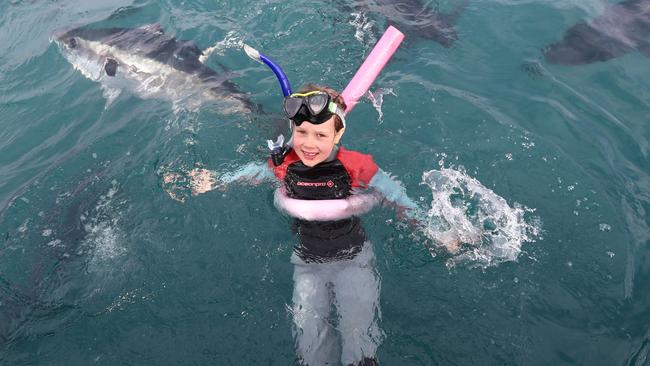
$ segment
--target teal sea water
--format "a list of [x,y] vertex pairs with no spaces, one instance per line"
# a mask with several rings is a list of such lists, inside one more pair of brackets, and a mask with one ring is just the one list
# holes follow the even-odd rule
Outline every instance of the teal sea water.
[[[289,260],[294,242],[287,219],[274,208],[272,186],[240,184],[194,196],[184,180],[167,180],[201,167],[222,174],[267,157],[266,139],[276,137],[281,91],[271,71],[247,58],[241,48],[244,41],[272,56],[285,70],[295,87],[313,80],[342,90],[388,24],[385,14],[349,8],[344,2],[291,1],[64,1],[3,1],[0,8],[0,335],[0,365],[292,365],[295,357],[291,328],[292,265]],[[544,61],[539,49],[560,40],[565,29],[604,12],[603,1],[471,1],[457,19],[458,40],[449,49],[406,28],[407,38],[361,103],[349,116],[344,146],[371,154],[382,168],[404,183],[409,195],[434,217],[443,216],[456,228],[488,233],[453,256],[434,244],[435,229],[414,233],[390,207],[379,207],[364,216],[382,279],[381,324],[385,337],[377,356],[384,365],[646,365],[650,344],[650,217],[650,72],[650,61],[637,51],[606,62],[580,66],[551,65]],[[50,39],[56,29],[91,24],[107,27],[135,27],[158,22],[167,34],[194,41],[200,48],[217,47],[206,64],[225,74],[265,112],[225,114],[215,104],[190,109],[186,103],[140,97],[136,91],[126,90],[109,102],[100,84],[77,72]],[[457,3],[443,0],[426,6],[449,12]]]

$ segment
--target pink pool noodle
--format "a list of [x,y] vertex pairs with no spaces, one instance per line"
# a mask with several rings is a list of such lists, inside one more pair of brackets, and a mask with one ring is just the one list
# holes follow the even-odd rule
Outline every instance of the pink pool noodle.
[[352,110],[362,96],[366,93],[370,86],[401,43],[404,38],[403,34],[393,26],[389,26],[354,76],[341,94],[346,103],[347,107],[345,111],[346,114]]
[[291,216],[310,221],[327,221],[344,219],[354,215],[359,215],[370,211],[380,200],[378,196],[373,194],[355,194],[343,199],[313,200],[305,200],[290,198],[283,187],[275,190],[274,199],[274,203],[278,208]]

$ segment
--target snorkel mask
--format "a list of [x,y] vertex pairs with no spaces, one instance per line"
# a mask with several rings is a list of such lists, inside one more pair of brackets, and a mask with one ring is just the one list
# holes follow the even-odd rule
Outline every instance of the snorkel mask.
[[338,115],[343,124],[343,128],[345,128],[345,118],[343,110],[334,102],[328,93],[321,91],[314,91],[306,93],[294,93],[284,98],[283,107],[284,111],[289,119],[297,126],[299,126],[306,121],[316,125],[321,124],[327,121],[334,115]]

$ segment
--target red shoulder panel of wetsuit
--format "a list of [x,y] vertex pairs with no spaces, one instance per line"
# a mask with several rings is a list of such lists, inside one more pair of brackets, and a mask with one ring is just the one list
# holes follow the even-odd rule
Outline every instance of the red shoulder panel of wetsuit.
[[352,178],[352,188],[367,188],[371,179],[376,173],[378,171],[378,167],[375,163],[371,155],[345,149],[346,148],[340,147],[337,156],[338,160],[342,163]]
[[284,158],[282,165],[276,166],[274,165],[271,159],[268,160],[268,164],[271,169],[275,175],[279,180],[284,180],[287,170],[289,165],[295,162],[300,160],[293,148]]

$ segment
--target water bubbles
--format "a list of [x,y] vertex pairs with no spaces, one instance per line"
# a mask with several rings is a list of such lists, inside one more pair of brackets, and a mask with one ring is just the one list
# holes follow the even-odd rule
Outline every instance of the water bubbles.
[[132,304],[142,300],[148,300],[151,296],[151,294],[143,294],[143,289],[133,289],[135,290],[128,291],[122,294],[118,295],[118,297],[105,309],[107,312],[111,312],[115,310],[123,310],[124,306],[128,304]]
[[47,246],[51,247],[55,247],[59,246],[62,242],[60,239],[56,239],[47,243]]
[[612,230],[611,226],[605,223],[601,223],[600,225],[599,223],[599,230],[602,232],[608,232]]
[[535,146],[535,142],[529,141],[531,142],[524,142],[521,144],[523,148],[527,150],[533,148]]
[[235,150],[238,154],[244,154],[246,151],[246,145],[243,143],[238,145],[237,146]]
[[28,230],[28,226],[31,220],[30,219],[26,219],[18,228],[18,232],[21,234],[25,234]]
[[101,195],[99,200],[96,204],[92,214],[88,215],[83,215],[84,228],[86,235],[79,249],[78,256],[87,253],[91,253],[89,268],[93,271],[98,271],[103,268],[112,263],[114,259],[124,254],[126,250],[123,244],[125,236],[119,225],[120,215],[116,207],[115,197],[118,191],[118,184],[116,180],[112,180],[112,185],[104,195]]

